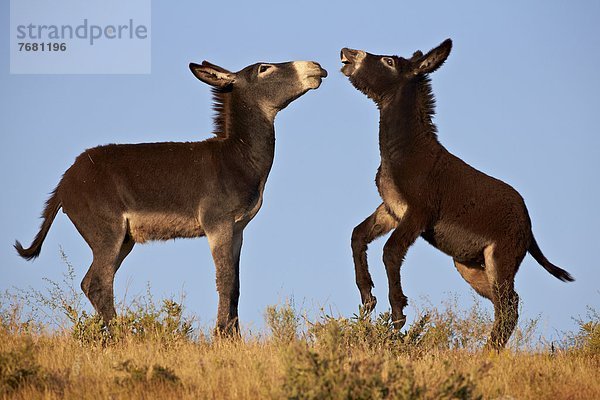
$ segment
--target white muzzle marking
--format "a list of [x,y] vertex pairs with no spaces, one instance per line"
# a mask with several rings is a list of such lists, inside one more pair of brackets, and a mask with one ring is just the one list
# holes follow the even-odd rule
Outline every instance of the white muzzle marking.
[[309,61],[294,61],[293,65],[296,70],[299,79],[302,86],[302,90],[315,89],[319,87],[321,83],[321,69],[318,65],[313,62]]

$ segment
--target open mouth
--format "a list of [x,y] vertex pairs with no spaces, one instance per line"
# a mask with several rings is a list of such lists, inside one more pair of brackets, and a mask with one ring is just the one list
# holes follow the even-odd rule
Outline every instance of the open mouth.
[[340,56],[342,64],[347,65],[349,65],[353,64],[353,56],[348,48],[343,48],[340,53]]
[[340,53],[340,58],[343,65],[341,71],[345,76],[350,77],[354,73],[357,68],[356,64],[355,64],[358,51],[346,48],[343,48]]

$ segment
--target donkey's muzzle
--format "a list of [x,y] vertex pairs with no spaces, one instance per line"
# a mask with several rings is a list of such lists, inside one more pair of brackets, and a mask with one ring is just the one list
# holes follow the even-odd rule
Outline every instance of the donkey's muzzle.
[[344,64],[341,70],[342,73],[347,76],[351,76],[354,72],[360,65],[361,61],[365,58],[366,54],[363,50],[356,50],[348,48],[343,48],[340,52],[340,57],[342,64]]
[[307,75],[312,76],[317,76],[321,78],[324,78],[328,76],[328,72],[323,68],[321,66],[318,62],[312,62],[312,63],[315,68]]
[[319,76],[322,78],[324,78],[328,76],[328,72],[323,68],[322,68],[320,64],[316,62],[314,62],[314,63],[319,70]]
[[348,48],[343,48],[340,53],[341,62],[344,64],[352,64],[357,61],[362,59],[365,55],[365,52],[360,50],[356,50]]

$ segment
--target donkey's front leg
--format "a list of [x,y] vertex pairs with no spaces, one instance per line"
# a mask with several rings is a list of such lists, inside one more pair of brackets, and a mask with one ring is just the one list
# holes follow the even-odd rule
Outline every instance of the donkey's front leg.
[[241,245],[241,233],[234,233],[233,224],[223,224],[207,232],[207,236],[216,268],[216,282],[219,299],[218,306],[217,322],[215,330],[216,335],[235,336],[239,335],[238,311],[237,311],[239,295],[239,256]]
[[367,252],[368,244],[377,238],[387,233],[397,226],[397,220],[388,213],[383,203],[375,210],[375,212],[353,229],[351,241],[355,270],[356,283],[360,291],[362,304],[368,312],[371,312],[375,307],[377,301],[375,296],[372,295],[371,290],[374,285],[368,269]]
[[239,232],[234,232],[233,239],[232,247],[233,253],[233,258],[235,273],[235,278],[231,294],[230,301],[232,313],[231,316],[234,322],[234,330],[239,333],[238,305],[239,301],[240,291],[240,270],[239,266],[240,262],[241,250],[243,239],[243,231],[240,230]]
[[407,298],[402,291],[400,269],[408,249],[415,241],[419,237],[421,230],[414,219],[410,215],[405,214],[399,225],[394,231],[384,246],[383,253],[383,260],[387,273],[389,289],[389,299],[392,310],[392,320],[395,328],[399,330],[404,326],[406,319],[403,310],[407,304]]

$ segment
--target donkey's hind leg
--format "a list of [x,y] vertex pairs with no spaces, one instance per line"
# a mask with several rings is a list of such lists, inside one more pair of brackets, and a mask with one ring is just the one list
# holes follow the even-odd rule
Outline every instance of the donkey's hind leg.
[[493,296],[490,284],[484,267],[478,264],[470,264],[462,263],[454,259],[455,268],[456,267],[460,274],[478,294],[492,301]]
[[84,237],[92,249],[93,255],[93,261],[81,284],[81,288],[88,298],[96,311],[102,318],[105,325],[108,325],[111,320],[115,317],[116,313],[114,306],[114,291],[113,286],[115,274],[124,259],[131,251],[134,245],[134,241],[126,234],[126,228],[124,223],[121,227],[116,224],[103,230],[103,235],[95,241],[87,235]]
[[367,252],[368,244],[377,238],[387,233],[397,226],[397,222],[395,218],[389,214],[385,208],[384,204],[381,204],[372,215],[371,215],[353,229],[351,243],[355,268],[356,283],[360,291],[362,304],[368,312],[373,310],[377,302],[375,296],[372,295],[371,290],[374,285],[368,269]]
[[496,350],[504,348],[510,337],[518,321],[518,314],[519,298],[514,289],[514,278],[520,263],[524,255],[514,255],[513,247],[507,246],[505,253],[493,243],[484,249],[485,269],[492,294],[492,301],[494,305],[494,314],[495,320],[486,347]]

